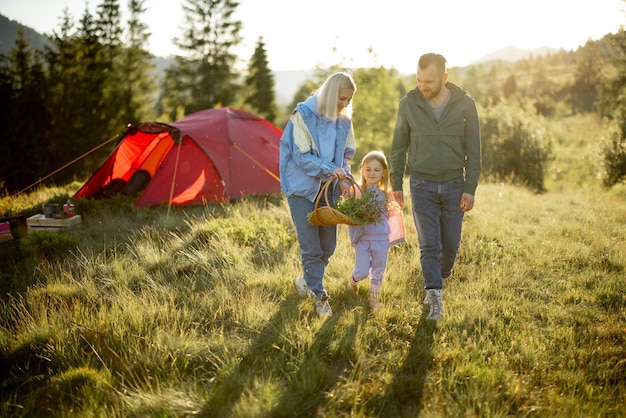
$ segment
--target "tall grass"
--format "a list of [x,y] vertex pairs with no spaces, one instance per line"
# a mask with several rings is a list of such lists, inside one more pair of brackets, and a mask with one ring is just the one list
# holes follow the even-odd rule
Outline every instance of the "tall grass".
[[291,280],[300,273],[298,247],[285,201],[281,198],[248,200],[221,207],[197,207],[169,212],[164,208],[135,211],[131,202],[122,200],[100,205],[82,201],[83,225],[64,234],[73,246],[54,246],[52,256],[32,256],[19,279],[33,284],[6,297],[0,307],[1,413],[5,416],[234,416],[238,417],[297,416],[413,417],[418,416],[525,416],[623,417],[626,391],[626,192],[554,182],[548,192],[540,195],[506,184],[480,184],[475,209],[466,216],[458,264],[444,291],[445,317],[436,324],[425,322],[419,252],[409,207],[405,208],[408,240],[392,249],[383,286],[381,310],[372,312],[368,307],[366,285],[354,296],[344,289],[354,258],[345,227],[339,229],[340,244],[329,266],[326,279],[334,315],[329,319],[317,318],[312,301],[297,297]]

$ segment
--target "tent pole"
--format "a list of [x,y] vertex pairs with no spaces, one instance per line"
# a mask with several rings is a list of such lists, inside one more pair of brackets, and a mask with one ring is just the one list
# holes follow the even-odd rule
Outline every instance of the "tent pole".
[[168,202],[167,218],[169,218],[170,211],[172,203],[172,201],[174,190],[175,183],[180,154],[180,151],[183,143],[183,139],[181,138],[180,144],[178,144],[178,146],[175,164],[174,171],[172,178],[172,180]]

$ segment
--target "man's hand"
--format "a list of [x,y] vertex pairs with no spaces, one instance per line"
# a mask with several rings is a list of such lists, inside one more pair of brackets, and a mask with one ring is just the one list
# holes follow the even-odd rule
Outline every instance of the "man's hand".
[[463,212],[467,212],[471,210],[473,208],[474,204],[474,196],[468,193],[463,193],[461,200],[461,202],[460,207]]

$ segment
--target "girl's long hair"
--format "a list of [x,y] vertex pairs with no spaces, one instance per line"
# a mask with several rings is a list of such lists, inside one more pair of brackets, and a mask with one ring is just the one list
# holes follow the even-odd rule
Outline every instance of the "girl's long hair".
[[367,153],[362,159],[360,168],[361,170],[361,179],[360,186],[364,191],[367,186],[363,170],[366,163],[371,160],[375,160],[379,162],[382,166],[384,170],[384,175],[380,180],[378,186],[380,190],[387,194],[389,187],[389,173],[388,164],[384,153],[379,150],[375,150]]
[[[321,87],[314,93],[317,97],[317,107],[321,116],[334,122],[336,121],[339,115],[337,114],[338,100],[340,92],[349,92],[353,94],[356,92],[357,88],[353,79],[348,73],[342,72],[337,72],[328,77]],[[350,119],[352,116],[352,100],[348,106],[342,109],[341,115]]]

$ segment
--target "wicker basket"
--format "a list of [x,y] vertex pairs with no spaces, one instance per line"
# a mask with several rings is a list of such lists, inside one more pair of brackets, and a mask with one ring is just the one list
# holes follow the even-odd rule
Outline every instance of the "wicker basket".
[[[327,181],[322,187],[316,199],[314,211],[311,213],[310,220],[310,224],[321,226],[331,226],[341,224],[356,226],[361,224],[345,214],[330,206],[328,202],[328,190],[330,186],[338,178],[334,178]],[[350,182],[354,192],[357,194],[357,188],[359,194],[363,194],[360,188],[352,178],[346,176],[346,180]],[[326,205],[321,207],[318,206],[323,194]]]

